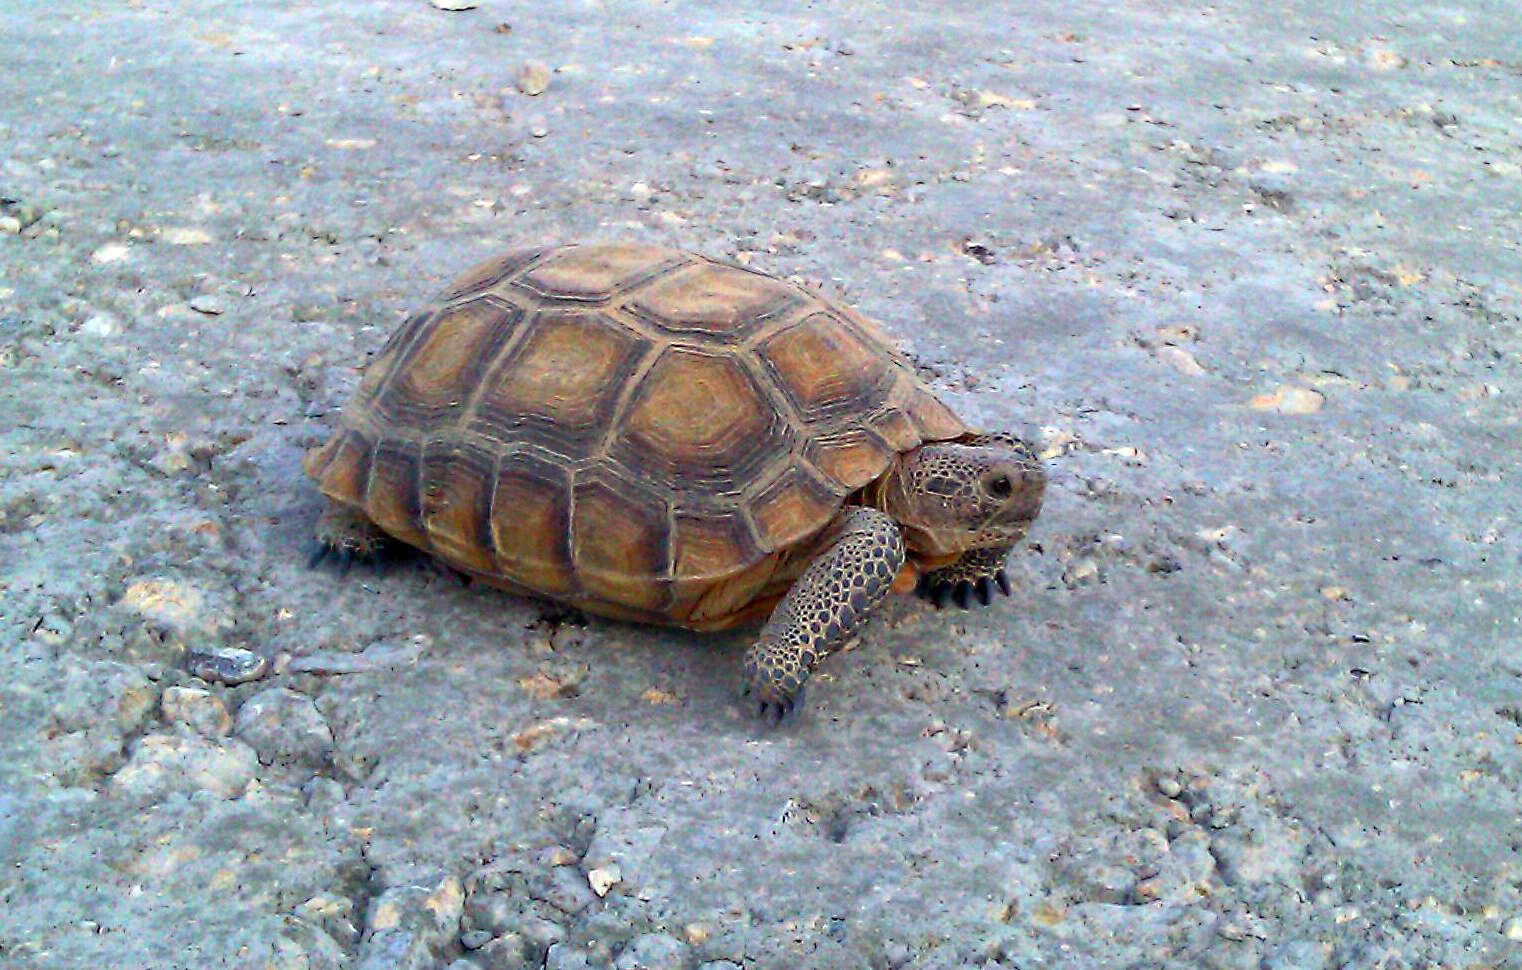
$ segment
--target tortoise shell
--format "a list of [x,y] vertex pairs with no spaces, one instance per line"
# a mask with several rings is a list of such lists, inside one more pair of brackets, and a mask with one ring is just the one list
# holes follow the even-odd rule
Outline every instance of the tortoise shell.
[[306,455],[305,468],[328,498],[363,514],[391,535],[486,581],[617,617],[709,629],[740,623],[773,605],[799,567],[787,568],[856,493],[883,474],[895,457],[927,441],[956,439],[968,430],[925,386],[872,323],[849,308],[791,282],[687,253],[647,245],[609,244],[519,249],[477,266],[454,283],[435,307],[407,319],[369,366],[329,441]]

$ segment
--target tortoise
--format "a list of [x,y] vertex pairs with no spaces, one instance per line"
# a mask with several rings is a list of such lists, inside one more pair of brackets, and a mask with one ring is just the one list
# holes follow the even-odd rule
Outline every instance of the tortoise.
[[915,590],[942,606],[1011,591],[1003,562],[1040,511],[1047,477],[1028,443],[1013,434],[974,432],[936,397],[874,324],[855,310],[800,285],[693,254],[633,242],[519,248],[477,266],[453,283],[434,306],[407,319],[369,365],[329,440],[305,454],[304,469],[331,503],[316,525],[317,556],[368,557],[394,538],[486,583],[612,618],[712,632],[766,619],[743,664],[757,714],[774,722],[792,710],[811,671],[856,632],[887,593]]

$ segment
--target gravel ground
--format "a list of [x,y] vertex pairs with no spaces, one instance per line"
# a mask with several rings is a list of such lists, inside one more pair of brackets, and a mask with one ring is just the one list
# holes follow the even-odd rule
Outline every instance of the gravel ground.
[[[467,11],[407,0],[0,3],[0,139],[0,966],[11,968],[935,968],[1195,967],[1266,970],[1522,967],[1522,683],[1518,442],[1522,395],[1522,16],[1511,2],[921,3],[483,2]],[[679,246],[822,284],[884,321],[961,413],[988,427],[1034,428],[1060,477],[1015,571],[1022,587],[996,610],[942,613],[896,600],[816,676],[805,712],[778,731],[760,730],[733,700],[744,633],[705,638],[592,620],[471,586],[422,565],[344,578],[304,568],[318,498],[298,466],[391,328],[454,273],[511,241],[632,238]]]

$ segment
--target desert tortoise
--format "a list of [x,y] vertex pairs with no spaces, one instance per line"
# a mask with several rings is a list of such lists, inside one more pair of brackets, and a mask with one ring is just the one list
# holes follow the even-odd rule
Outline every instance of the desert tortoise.
[[1004,559],[1040,511],[1046,475],[1029,447],[1013,435],[974,433],[932,394],[872,323],[851,309],[790,282],[687,253],[647,245],[605,244],[518,249],[470,270],[431,309],[408,318],[369,366],[329,441],[307,453],[303,466],[332,504],[317,526],[318,548],[346,557],[374,552],[389,535],[488,583],[619,619],[714,631],[769,617],[745,660],[749,691],[764,718],[789,712],[812,669],[850,637],[889,590],[988,603],[994,584],[1007,594]]

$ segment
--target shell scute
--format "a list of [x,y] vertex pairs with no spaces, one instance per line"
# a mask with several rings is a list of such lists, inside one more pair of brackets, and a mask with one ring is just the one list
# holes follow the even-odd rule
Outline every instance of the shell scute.
[[387,532],[413,546],[427,548],[428,542],[419,522],[419,456],[414,452],[397,447],[392,443],[382,442],[375,450],[371,459],[368,486],[365,495],[364,509],[369,518]]
[[573,488],[570,534],[576,576],[585,590],[594,596],[640,610],[659,611],[668,604],[670,593],[670,526],[668,505],[653,491],[606,472],[595,477],[579,478]]
[[403,358],[388,369],[375,368],[381,385],[374,391],[370,404],[377,419],[389,425],[432,426],[452,414],[456,417],[481,382],[498,349],[515,335],[524,313],[518,308],[483,299],[439,310],[418,332]]
[[882,348],[870,346],[828,312],[813,314],[770,335],[756,349],[800,415],[807,421],[857,415],[883,397],[883,387],[892,380],[892,360],[884,355]]
[[690,261],[691,257],[660,247],[629,243],[597,246],[568,246],[551,253],[518,278],[517,285],[545,299],[590,302],[606,301],[616,292],[631,287],[648,278],[659,275],[673,266]]
[[571,552],[571,499],[570,476],[559,458],[520,448],[505,452],[498,460],[494,491],[490,501],[490,535],[498,571],[506,577],[550,596],[569,594],[577,588]]
[[628,296],[631,312],[665,330],[678,334],[690,333],[711,337],[740,336],[759,327],[767,321],[800,301],[803,295],[795,288],[774,278],[732,267],[704,261],[655,278]]
[[472,431],[497,442],[528,440],[548,445],[569,458],[583,454],[603,434],[628,375],[648,348],[643,338],[600,312],[553,308],[536,313],[523,340],[513,348],[476,403],[469,425]]
[[496,568],[491,531],[491,504],[496,484],[496,459],[491,453],[463,442],[437,440],[428,443],[424,450],[419,501],[419,521],[428,538],[429,549],[447,560],[459,563],[475,572],[489,573]]
[[674,492],[717,492],[738,497],[759,467],[788,450],[787,427],[765,394],[736,356],[676,346],[663,352],[636,389],[627,412],[610,445],[609,457],[642,479]]
[[498,288],[544,252],[544,247],[519,247],[479,263],[453,281],[442,295],[442,302],[450,303]]

